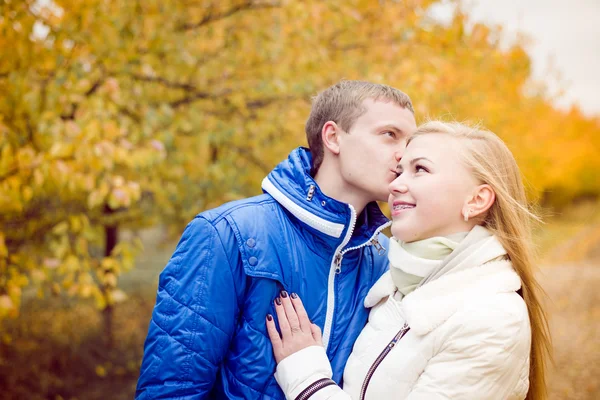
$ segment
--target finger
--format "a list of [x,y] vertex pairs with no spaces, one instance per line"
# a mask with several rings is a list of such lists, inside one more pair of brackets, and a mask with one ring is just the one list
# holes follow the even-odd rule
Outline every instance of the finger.
[[315,324],[310,324],[310,328],[313,338],[319,345],[323,346],[321,330],[320,327]]
[[281,338],[277,329],[272,315],[268,314],[266,318],[266,324],[268,335],[273,347],[273,351],[277,362],[278,360],[278,355],[281,353],[283,346]]
[[281,348],[282,344],[281,338],[277,329],[273,318],[272,315],[268,314],[266,319],[266,323],[268,335],[274,348]]
[[300,298],[296,293],[292,293],[290,296],[292,304],[296,312],[299,322],[302,331],[309,332],[311,331],[311,322]]
[[279,326],[281,333],[282,340],[285,341],[286,339],[291,337],[291,330],[290,325],[288,321],[288,318],[282,304],[281,298],[277,297],[275,300],[275,310],[277,315]]
[[302,331],[298,317],[297,313],[292,304],[289,296],[286,291],[281,291],[280,296],[283,308],[287,317],[288,322],[292,333],[297,333]]

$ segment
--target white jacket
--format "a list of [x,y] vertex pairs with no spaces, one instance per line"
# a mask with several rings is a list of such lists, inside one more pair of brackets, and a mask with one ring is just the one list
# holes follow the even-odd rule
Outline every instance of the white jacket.
[[[494,261],[466,268],[462,265],[456,272],[450,272],[420,287],[399,301],[389,272],[383,275],[370,291],[365,302],[366,307],[377,304],[370,312],[368,323],[357,340],[344,372],[343,390],[334,384],[317,391],[311,396],[311,400],[331,399],[336,400],[359,399],[366,376],[378,357],[406,322],[411,329],[395,345],[375,370],[366,389],[365,398],[378,400],[395,399],[523,399],[527,395],[531,334],[528,313],[524,301],[516,292],[521,286],[520,279],[509,261]],[[288,399],[294,399],[316,381],[333,376],[324,348],[313,346],[291,355],[279,363],[275,376]]]

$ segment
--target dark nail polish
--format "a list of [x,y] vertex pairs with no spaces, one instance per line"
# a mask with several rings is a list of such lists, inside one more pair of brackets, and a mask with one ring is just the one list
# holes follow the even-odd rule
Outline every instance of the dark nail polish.
[[280,294],[282,298],[286,298],[288,295],[288,293],[284,290],[282,290]]
[[281,305],[282,303],[280,298],[278,296],[275,300],[275,302],[277,305]]
[[273,319],[272,315],[271,314],[267,314],[267,319],[268,321],[272,321]]
[[299,297],[298,296],[295,292],[290,294],[291,298],[295,299]]

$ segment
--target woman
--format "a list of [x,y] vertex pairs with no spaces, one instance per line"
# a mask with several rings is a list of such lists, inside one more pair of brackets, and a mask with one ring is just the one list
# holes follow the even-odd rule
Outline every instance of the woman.
[[311,324],[298,296],[284,293],[275,304],[281,335],[277,331],[273,317],[267,315],[267,328],[278,364],[276,378],[287,398],[294,399],[525,399],[545,399],[545,360],[550,348],[547,322],[540,300],[540,289],[534,277],[529,221],[536,218],[528,209],[518,166],[505,144],[493,133],[456,123],[429,122],[420,127],[410,141],[398,168],[398,177],[390,186],[389,204],[393,221],[389,255],[390,269],[371,289],[365,300],[365,307],[371,307],[368,323],[357,340],[344,370],[343,391],[331,379],[331,369],[316,326]]

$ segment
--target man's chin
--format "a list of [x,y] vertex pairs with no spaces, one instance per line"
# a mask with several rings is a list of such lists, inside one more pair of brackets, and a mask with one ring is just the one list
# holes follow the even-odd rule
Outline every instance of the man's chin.
[[388,202],[390,196],[390,192],[389,192],[386,187],[386,190],[379,194],[377,201],[380,202]]

